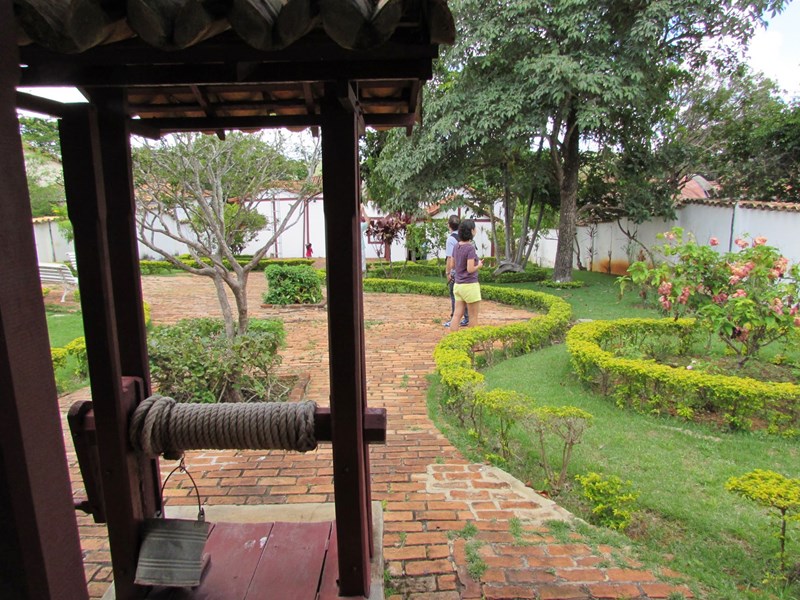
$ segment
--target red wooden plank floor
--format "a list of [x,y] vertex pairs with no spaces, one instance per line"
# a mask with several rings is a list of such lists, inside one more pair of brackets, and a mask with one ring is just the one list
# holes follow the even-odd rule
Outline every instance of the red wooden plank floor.
[[209,536],[205,551],[211,556],[200,585],[193,589],[154,588],[147,597],[152,600],[316,600],[320,593],[320,586],[324,572],[325,598],[336,598],[338,592],[336,584],[338,564],[334,524],[330,522],[309,523],[216,523]]

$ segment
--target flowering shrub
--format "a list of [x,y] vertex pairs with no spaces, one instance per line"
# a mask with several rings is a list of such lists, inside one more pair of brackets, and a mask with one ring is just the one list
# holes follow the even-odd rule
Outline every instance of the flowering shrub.
[[629,275],[621,280],[622,290],[630,282],[640,287],[640,293],[644,298],[650,290],[656,290],[660,307],[677,318],[689,314],[695,315],[700,325],[715,333],[737,355],[741,367],[768,344],[788,337],[800,324],[800,268],[796,265],[791,266],[775,247],[766,245],[767,239],[761,236],[754,239],[738,238],[734,241],[739,251],[721,254],[713,250],[719,241],[712,237],[707,245],[701,245],[689,237],[684,238],[682,229],[676,228],[662,235],[668,243],[657,249],[668,259],[653,267],[642,261],[629,266]]

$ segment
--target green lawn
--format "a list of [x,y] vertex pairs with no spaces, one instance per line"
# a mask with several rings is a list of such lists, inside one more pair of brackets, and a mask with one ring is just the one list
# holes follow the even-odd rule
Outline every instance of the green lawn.
[[[561,344],[501,363],[485,372],[488,387],[518,390],[533,396],[540,404],[578,406],[594,415],[594,423],[574,452],[569,477],[593,471],[628,479],[639,493],[637,516],[628,531],[641,558],[650,566],[666,566],[696,580],[698,597],[711,599],[800,598],[800,581],[789,587],[763,582],[767,570],[774,565],[778,547],[776,523],[761,509],[723,489],[727,478],[758,468],[774,470],[790,477],[800,477],[800,440],[789,440],[763,434],[731,433],[670,418],[636,414],[616,406],[612,399],[601,397],[583,386],[572,372],[565,346]],[[583,289],[553,290],[532,284],[517,284],[513,286],[539,290],[563,297],[572,304],[575,318],[615,318],[635,316],[659,316],[656,311],[638,307],[635,293],[619,299],[613,276],[576,272],[576,278],[588,282]],[[507,469],[539,490],[544,485],[533,442],[518,435],[518,457]],[[480,459],[490,450],[475,448],[467,435],[460,432],[433,407],[434,417],[468,456]],[[588,510],[575,486],[557,498],[559,503],[588,520]],[[800,564],[800,521],[789,526],[788,562]]]

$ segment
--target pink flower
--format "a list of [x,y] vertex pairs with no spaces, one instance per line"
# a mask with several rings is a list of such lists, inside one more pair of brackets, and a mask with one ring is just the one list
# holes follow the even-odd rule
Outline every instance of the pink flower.
[[734,285],[738,283],[741,279],[741,277],[734,275],[729,278],[729,283],[730,285]]
[[688,286],[683,288],[681,293],[677,300],[678,303],[681,304],[685,305],[687,302],[691,292],[691,290]]
[[794,325],[800,327],[800,317],[795,317],[794,321]]
[[795,316],[798,312],[798,305],[796,304],[790,308],[789,314],[792,316]]
[[767,238],[763,237],[756,237],[753,242],[753,246],[756,246],[765,245],[767,241]]
[[710,246],[715,246],[719,245],[719,241],[718,238],[714,237],[711,237],[709,241]]
[[661,296],[668,296],[671,292],[673,286],[671,282],[664,281],[659,285],[658,292]]
[[774,313],[778,315],[783,315],[783,306],[784,308],[783,302],[781,298],[776,297],[772,300],[771,304],[771,308]]
[[670,241],[674,241],[676,239],[676,235],[672,232],[665,232],[664,235],[665,238]]
[[742,298],[747,297],[747,292],[739,287],[730,297],[733,298],[737,298],[741,297]]
[[734,242],[736,245],[743,249],[748,247],[748,245],[749,245],[747,241],[740,238],[736,238]]
[[712,297],[712,301],[717,304],[720,305],[724,304],[727,300],[728,299],[728,295],[726,293],[722,292],[722,293],[715,295]]
[[660,296],[659,301],[662,307],[665,311],[669,311],[671,309],[672,305],[671,301],[665,296]]

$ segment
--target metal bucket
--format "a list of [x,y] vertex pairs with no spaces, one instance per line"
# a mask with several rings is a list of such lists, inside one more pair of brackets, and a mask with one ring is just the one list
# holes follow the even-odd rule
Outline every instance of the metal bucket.
[[191,480],[197,495],[199,513],[197,520],[171,519],[164,518],[161,513],[157,513],[156,517],[144,520],[143,539],[140,549],[134,583],[141,585],[157,585],[171,587],[194,587],[199,585],[204,567],[203,553],[211,524],[205,522],[204,511],[200,503],[199,491],[195,482],[182,463],[170,473],[164,483],[164,487],[174,472],[179,470],[187,474]]

